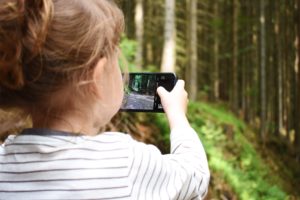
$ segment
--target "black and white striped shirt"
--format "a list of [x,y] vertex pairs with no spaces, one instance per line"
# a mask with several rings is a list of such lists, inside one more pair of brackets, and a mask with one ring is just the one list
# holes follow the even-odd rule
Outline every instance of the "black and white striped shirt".
[[8,199],[19,200],[26,199],[30,200],[39,199],[102,199],[107,200],[116,199],[120,200],[127,199],[149,200],[186,199],[202,199],[206,193],[209,181],[209,173],[206,155],[198,136],[192,128],[174,129],[171,134],[171,154],[162,155],[156,147],[135,141],[128,135],[122,133],[108,132],[92,137],[83,135],[77,136],[61,132],[43,129],[27,129],[17,136],[9,136],[5,142],[0,148],[0,199]]

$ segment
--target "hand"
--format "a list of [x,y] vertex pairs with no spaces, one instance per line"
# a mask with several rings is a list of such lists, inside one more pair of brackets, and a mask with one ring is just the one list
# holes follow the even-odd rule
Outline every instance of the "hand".
[[174,88],[171,92],[166,91],[163,87],[159,87],[157,90],[159,97],[160,95],[162,105],[167,116],[172,130],[174,127],[185,126],[189,125],[188,121],[186,117],[186,113],[188,101],[188,95],[184,88],[185,84],[183,80],[178,80]]

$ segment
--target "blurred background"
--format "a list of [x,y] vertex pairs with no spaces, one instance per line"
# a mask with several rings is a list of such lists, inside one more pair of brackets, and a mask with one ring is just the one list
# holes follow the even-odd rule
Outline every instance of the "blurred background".
[[[180,1],[170,0],[136,0],[132,1],[118,0],[117,2],[124,12],[126,19],[126,30],[121,46],[123,52],[128,61],[129,71],[175,71],[178,77],[185,80],[191,103],[188,114],[190,121],[197,131],[206,148],[212,173],[211,188],[207,199],[300,199],[300,64],[299,60],[300,52],[300,0],[184,0]],[[132,122],[142,124],[151,124],[149,118],[163,118],[149,126],[148,134],[143,134],[142,139],[146,140],[152,137],[152,142],[160,146],[163,152],[168,152],[168,128],[163,122],[164,116],[159,115],[141,114],[133,116],[128,114],[127,118],[133,117]],[[136,133],[147,132],[138,126]],[[157,126],[160,130],[159,134],[150,126]]]
[[[130,71],[157,72],[162,71],[175,72],[179,78],[185,80],[191,102],[189,106],[188,117],[192,125],[198,133],[206,149],[212,174],[209,192],[206,199],[234,200],[239,199],[245,200],[268,199],[273,200],[300,199],[300,49],[300,0],[160,0],[116,0],[117,3],[124,12],[126,23],[126,29],[120,44],[124,58],[120,60],[121,65]],[[157,145],[163,153],[169,153],[169,130],[166,118],[163,114],[133,113],[119,113],[104,130],[119,130],[132,134],[136,139]],[[0,132],[3,140],[6,135],[30,125],[30,121],[10,112],[0,111]]]

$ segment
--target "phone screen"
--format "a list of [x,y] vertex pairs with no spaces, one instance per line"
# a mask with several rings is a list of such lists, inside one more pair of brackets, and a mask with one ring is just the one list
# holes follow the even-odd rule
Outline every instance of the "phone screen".
[[171,73],[128,73],[128,83],[124,87],[124,97],[121,108],[121,111],[136,112],[163,112],[163,108],[159,97],[156,91],[159,86],[163,86],[166,90],[171,91],[176,83],[176,78],[175,74]]

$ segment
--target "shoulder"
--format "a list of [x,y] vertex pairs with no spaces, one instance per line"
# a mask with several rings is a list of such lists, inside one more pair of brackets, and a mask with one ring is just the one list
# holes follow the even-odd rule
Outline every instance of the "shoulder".
[[97,144],[101,146],[106,145],[112,145],[116,146],[120,145],[123,146],[129,143],[134,142],[134,139],[128,134],[123,133],[119,132],[105,132],[101,133],[97,134],[99,135],[91,136],[82,136],[81,139],[82,140],[84,145],[93,145]]
[[[93,148],[98,150],[101,149],[112,149],[119,150],[123,153],[127,152],[128,156],[135,159],[136,161],[141,160],[145,160],[149,159],[153,161],[154,160],[163,158],[162,157],[162,155],[159,149],[155,146],[151,144],[147,144],[136,140],[129,134],[118,132],[105,132],[95,136],[85,136],[84,135],[83,140],[85,140],[83,146]],[[157,159],[152,159],[155,157]]]
[[94,136],[83,136],[82,139],[84,142],[83,141],[82,145],[91,147],[92,148],[100,149],[107,148],[112,148],[123,149],[123,150],[127,149],[127,151],[132,153],[136,147],[137,148],[140,144],[141,143],[136,140],[129,134],[124,133],[120,132],[104,132]]
[[132,142],[135,140],[130,136],[132,135],[120,132],[104,132],[94,136],[87,136],[86,138],[96,141],[102,142],[100,141],[107,142]]
[[155,146],[151,144],[147,144],[143,142],[141,142],[133,138],[130,134],[119,132],[105,132],[93,137],[85,137],[89,140],[100,143],[108,143],[123,146],[128,146],[134,154],[154,154],[161,155],[161,153],[159,149]]

